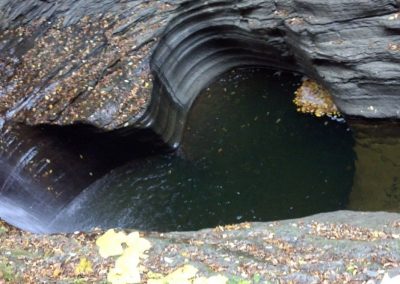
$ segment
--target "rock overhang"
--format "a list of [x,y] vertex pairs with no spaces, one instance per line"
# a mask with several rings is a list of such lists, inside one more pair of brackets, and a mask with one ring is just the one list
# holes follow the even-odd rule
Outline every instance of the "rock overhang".
[[3,115],[8,115],[9,119],[32,125],[43,124],[67,125],[79,123],[92,125],[103,131],[125,131],[149,129],[173,148],[179,145],[188,111],[200,91],[217,76],[233,68],[243,66],[259,66],[300,72],[312,78],[329,90],[339,110],[345,115],[369,118],[400,118],[400,98],[398,91],[400,84],[400,30],[399,2],[393,0],[321,1],[299,0],[271,1],[266,0],[252,1],[108,1],[104,3],[71,0],[64,3],[49,1],[32,1],[28,3],[3,2],[1,26],[2,76],[0,87]]

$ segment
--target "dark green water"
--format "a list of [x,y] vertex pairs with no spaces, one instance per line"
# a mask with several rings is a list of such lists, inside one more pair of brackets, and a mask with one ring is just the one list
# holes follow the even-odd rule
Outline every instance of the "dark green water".
[[344,123],[297,113],[292,101],[294,92],[301,78],[291,74],[279,75],[267,70],[239,70],[227,74],[204,91],[195,104],[190,115],[182,147],[175,154],[155,156],[136,161],[112,171],[89,187],[58,215],[54,223],[61,230],[89,229],[94,226],[111,227],[119,226],[150,230],[190,230],[246,221],[267,221],[297,217],[346,208],[353,182],[355,154],[352,149],[354,142],[351,134]]

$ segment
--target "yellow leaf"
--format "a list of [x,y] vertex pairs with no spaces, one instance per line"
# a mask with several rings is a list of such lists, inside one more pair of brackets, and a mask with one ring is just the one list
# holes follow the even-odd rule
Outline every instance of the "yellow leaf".
[[123,253],[116,261],[115,268],[111,269],[108,275],[108,281],[114,284],[118,284],[123,283],[123,284],[132,283],[140,283],[140,273],[138,269],[139,259],[139,255],[136,250],[132,249],[133,248],[128,247]]
[[193,282],[193,284],[225,284],[228,282],[228,278],[224,276],[220,275],[216,275],[209,278],[204,277],[196,278]]
[[163,278],[161,279],[149,279],[147,282],[147,284],[170,284]]
[[194,279],[193,284],[208,284],[208,279],[205,277],[201,277]]
[[161,273],[157,273],[150,271],[147,273],[147,277],[150,279],[162,279],[164,277]]
[[151,248],[151,243],[147,240],[143,238],[140,238],[139,233],[137,232],[132,232],[127,236],[126,241],[125,241],[128,247],[136,250],[139,255],[141,256],[143,253]]
[[399,275],[392,277],[389,276],[386,272],[382,280],[381,284],[396,284],[400,283],[399,280],[400,282],[400,275]]
[[139,263],[139,256],[135,250],[131,248],[127,248],[123,253],[123,255],[117,259],[115,267],[121,271],[125,274],[129,273],[132,270],[137,270],[137,267]]
[[171,273],[165,277],[160,279],[149,279],[147,283],[150,284],[191,284],[193,283],[193,279],[196,275],[198,271],[198,269],[193,266],[189,265],[185,265],[185,266],[179,268]]
[[186,283],[190,279],[194,278],[198,271],[198,269],[191,265],[183,265],[185,266],[179,268],[165,277],[165,280],[169,283]]
[[102,257],[106,258],[110,256],[117,256],[122,254],[123,253],[123,249],[122,245],[125,241],[127,236],[124,232],[120,232],[116,233],[114,229],[110,229],[103,235],[97,239],[96,243],[99,248],[99,252]]
[[92,264],[89,260],[85,258],[81,258],[79,263],[75,268],[75,274],[78,275],[83,275],[88,274],[93,272],[92,265]]
[[208,278],[206,283],[209,284],[226,284],[228,282],[228,278],[222,275],[215,275],[217,276],[213,276],[209,278]]
[[127,274],[123,273],[120,269],[116,268],[112,268],[109,272],[107,277],[107,281],[112,283],[113,284],[127,284],[140,283],[141,281],[140,275],[139,271],[134,269]]
[[55,270],[53,272],[53,277],[57,277],[61,275],[62,271],[60,268],[55,268]]

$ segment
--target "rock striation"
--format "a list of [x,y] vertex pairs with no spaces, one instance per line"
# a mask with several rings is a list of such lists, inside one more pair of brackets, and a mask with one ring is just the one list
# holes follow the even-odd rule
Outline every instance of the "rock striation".
[[[246,223],[225,226],[193,232],[181,232],[159,233],[140,232],[141,242],[130,242],[134,252],[141,251],[145,244],[151,244],[144,259],[133,261],[129,258],[117,257],[102,258],[95,240],[104,239],[100,242],[108,244],[102,231],[97,230],[85,233],[41,235],[22,232],[0,221],[0,246],[4,265],[0,266],[0,279],[12,283],[75,283],[79,282],[102,283],[111,280],[118,262],[124,264],[124,260],[131,260],[127,269],[120,269],[120,275],[130,275],[136,272],[135,265],[140,265],[140,275],[141,283],[165,283],[165,277],[170,274],[169,283],[297,283],[301,284],[320,283],[395,283],[400,274],[400,254],[398,248],[400,233],[400,214],[378,212],[372,213],[338,211],[299,219],[265,223]],[[121,241],[125,233],[120,231],[112,237],[108,237],[109,251],[122,250]],[[171,277],[173,272],[188,264],[196,270],[193,274],[181,273],[176,278]],[[224,276],[224,281],[206,282],[203,277],[209,278],[217,275]],[[113,283],[129,283],[120,277],[121,281]]]
[[30,125],[62,125],[83,124],[90,125],[101,131],[137,132],[155,134],[165,143],[174,148],[179,145],[187,114],[200,91],[217,76],[235,67],[251,65],[300,72],[315,80],[330,92],[340,112],[346,115],[369,118],[400,118],[400,25],[399,0],[285,0],[281,1],[265,0],[242,1],[236,0],[163,0],[158,1],[118,0],[98,1],[92,0],[42,1],[38,0],[22,1],[3,0],[0,4],[0,111],[4,121],[20,122]]

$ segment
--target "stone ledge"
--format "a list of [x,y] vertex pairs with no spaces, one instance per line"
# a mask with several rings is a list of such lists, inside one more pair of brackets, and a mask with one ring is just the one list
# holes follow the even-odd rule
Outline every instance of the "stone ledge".
[[[152,244],[147,253],[148,257],[141,261],[140,268],[142,283],[158,275],[166,275],[187,263],[199,269],[196,277],[205,276],[222,275],[233,281],[258,279],[261,284],[265,281],[291,283],[378,283],[387,272],[392,276],[400,274],[400,252],[398,248],[400,239],[400,215],[392,213],[371,213],[344,211],[338,211],[292,220],[264,223],[245,223],[202,230],[197,232],[176,232],[166,233],[144,232],[139,234]],[[3,223],[0,227],[0,270],[3,274],[0,278],[11,277],[15,283],[41,283],[45,282],[72,283],[82,282],[105,283],[109,269],[114,267],[115,257],[105,259],[100,256],[95,241],[103,232],[99,230],[88,233],[82,233],[50,235],[36,235],[20,231]]]

